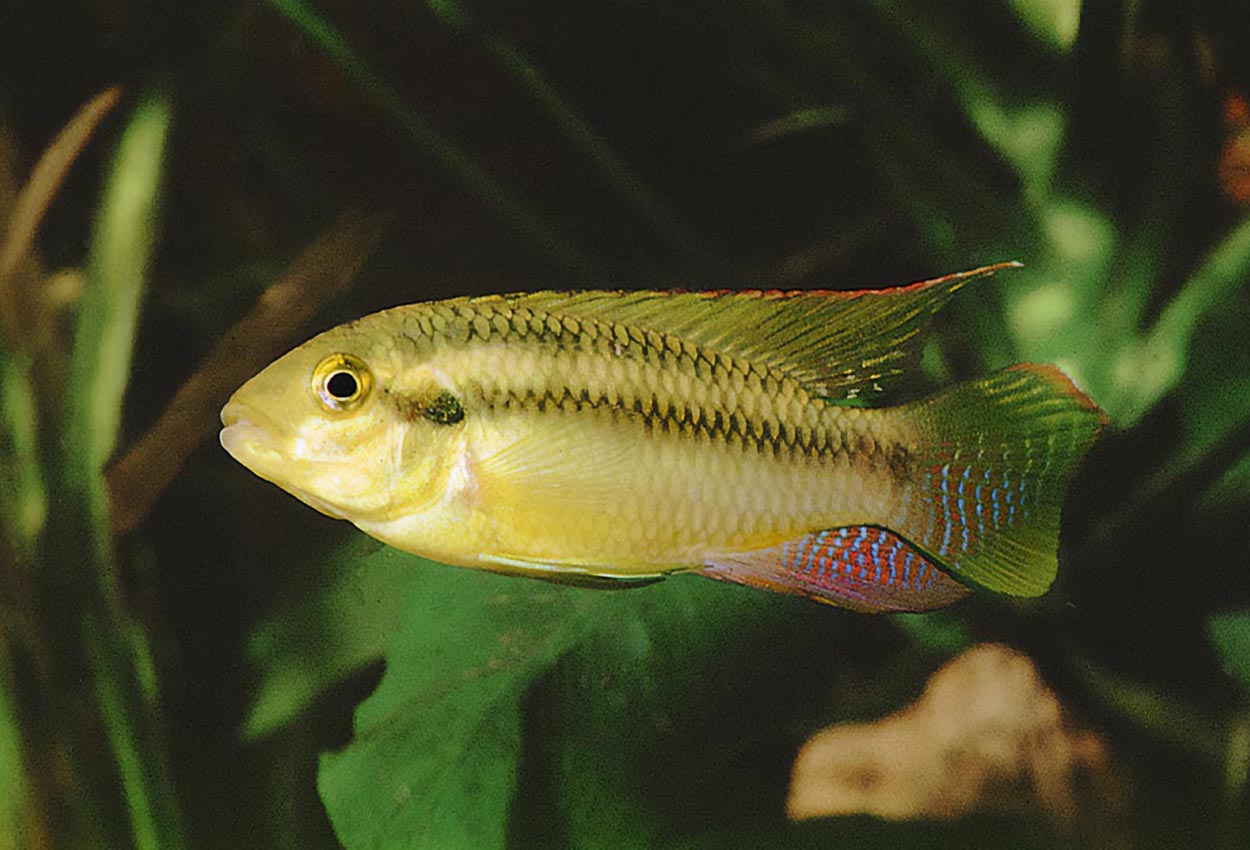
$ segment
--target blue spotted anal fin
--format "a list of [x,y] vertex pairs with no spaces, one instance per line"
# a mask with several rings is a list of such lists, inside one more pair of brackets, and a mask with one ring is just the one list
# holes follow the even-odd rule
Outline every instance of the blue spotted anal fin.
[[796,594],[857,611],[871,613],[933,610],[953,603],[970,592],[890,530],[873,526],[855,526],[818,531],[770,548],[720,557],[707,563],[700,572],[711,578],[778,592]]

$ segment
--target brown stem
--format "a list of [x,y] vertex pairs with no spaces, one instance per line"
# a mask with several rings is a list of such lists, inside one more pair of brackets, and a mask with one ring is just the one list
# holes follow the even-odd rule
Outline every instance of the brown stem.
[[230,330],[195,373],[186,381],[156,422],[124,456],[105,471],[111,499],[113,532],[124,532],[139,524],[194,449],[217,430],[219,410],[235,388],[296,342],[323,303],[344,288],[353,279],[385,229],[385,216],[349,209],[295,259],[283,277],[265,291],[253,309]]
[[97,95],[82,107],[45,150],[13,205],[4,237],[0,242],[0,301],[8,306],[0,312],[0,331],[11,346],[20,348],[32,329],[40,325],[35,321],[36,301],[33,294],[16,285],[21,262],[29,256],[37,230],[71,166],[96,129],[120,98],[120,88],[112,87]]

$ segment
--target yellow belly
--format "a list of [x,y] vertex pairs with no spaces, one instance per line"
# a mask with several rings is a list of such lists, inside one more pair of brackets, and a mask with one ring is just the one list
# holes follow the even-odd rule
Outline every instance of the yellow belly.
[[[819,529],[883,520],[896,499],[891,477],[872,472],[848,451],[815,457],[757,445],[646,427],[632,418],[591,411],[563,414],[509,411],[481,418],[466,433],[439,501],[386,523],[361,528],[395,546],[446,563],[518,571],[552,569],[627,577],[700,567],[713,555],[765,548]],[[834,415],[860,417],[863,411],[839,411]]]

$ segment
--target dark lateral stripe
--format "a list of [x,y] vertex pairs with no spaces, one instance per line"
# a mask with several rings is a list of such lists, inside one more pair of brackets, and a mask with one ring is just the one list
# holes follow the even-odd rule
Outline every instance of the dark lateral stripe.
[[797,427],[774,420],[749,418],[740,413],[689,407],[670,401],[664,405],[653,396],[648,399],[636,398],[630,403],[613,402],[606,394],[595,395],[586,389],[577,394],[567,389],[559,390],[507,392],[495,398],[482,400],[488,409],[532,410],[539,413],[605,410],[636,418],[651,431],[707,437],[710,441],[743,446],[776,455],[796,453],[814,458],[830,457],[850,450],[843,436],[823,428]]
[[557,351],[592,351],[597,353],[619,355],[627,351],[637,359],[667,368],[675,367],[688,370],[701,379],[726,384],[736,379],[749,383],[758,381],[764,394],[778,393],[787,378],[783,373],[759,364],[740,361],[660,332],[617,323],[538,313],[525,308],[514,309],[501,305],[490,305],[486,310],[469,303],[428,305],[427,312],[414,317],[406,337],[415,344],[433,341],[460,347],[483,343],[523,342],[550,346]]
[[[433,304],[409,326],[409,332],[418,328],[424,341],[408,336],[415,343],[450,345],[458,349],[486,343],[513,343],[544,346],[555,356],[563,353],[582,352],[605,357],[629,356],[656,369],[677,369],[706,384],[725,387],[738,383],[766,396],[777,397],[785,391],[807,394],[790,379],[768,366],[740,361],[692,344],[674,336],[619,323],[542,313],[493,304],[486,306],[463,302],[454,304]],[[875,445],[864,445],[861,436],[833,428],[744,415],[742,411],[686,403],[653,395],[636,395],[623,388],[614,393],[599,390],[533,386],[485,391],[494,397],[480,398],[484,407],[549,411],[609,410],[638,418],[649,430],[706,437],[711,441],[742,445],[776,455],[797,453],[813,458],[831,458],[840,454],[859,454],[869,463],[887,463],[893,454]]]

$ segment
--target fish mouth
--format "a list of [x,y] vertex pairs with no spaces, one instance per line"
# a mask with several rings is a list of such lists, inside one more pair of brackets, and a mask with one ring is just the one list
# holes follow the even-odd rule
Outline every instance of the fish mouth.
[[279,469],[283,459],[282,454],[273,448],[266,429],[248,417],[246,409],[235,403],[230,403],[222,410],[221,417],[223,427],[219,435],[220,444],[233,458],[260,476],[272,480],[266,471]]
[[220,445],[237,461],[259,477],[282,488],[321,513],[336,519],[345,519],[344,515],[334,504],[291,482],[292,473],[300,464],[286,453],[273,448],[272,430],[254,421],[254,413],[245,405],[231,400],[222,410],[220,416],[223,427],[219,435]]
[[223,408],[220,413],[220,419],[223,426],[227,428],[235,424],[244,418],[243,413],[244,413],[243,406],[238,402],[231,400]]

